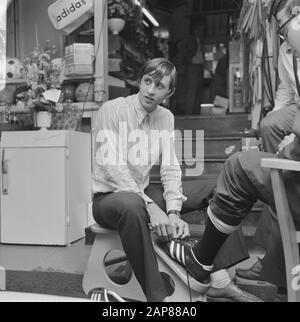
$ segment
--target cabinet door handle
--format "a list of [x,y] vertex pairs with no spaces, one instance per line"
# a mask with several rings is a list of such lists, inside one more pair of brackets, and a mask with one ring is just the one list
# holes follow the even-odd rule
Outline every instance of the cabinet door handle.
[[5,152],[3,149],[2,160],[2,194],[4,195],[8,195],[9,190],[8,189],[8,175],[9,171],[8,166],[8,160],[5,160]]

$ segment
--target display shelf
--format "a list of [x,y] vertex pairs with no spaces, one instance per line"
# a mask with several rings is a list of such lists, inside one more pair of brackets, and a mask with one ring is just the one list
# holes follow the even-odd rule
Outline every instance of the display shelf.
[[239,12],[239,9],[224,9],[222,10],[215,10],[201,11],[189,13],[188,13],[184,16],[191,17],[204,16],[208,15],[223,14],[227,13],[228,14],[235,13]]
[[80,36],[94,36],[95,31],[94,30],[92,27],[91,29],[85,30],[78,33]]
[[80,75],[68,76],[64,76],[63,81],[63,82],[80,81],[95,79],[95,75],[94,73],[92,74]]
[[[77,107],[79,111],[82,111],[84,109],[86,111],[96,111],[98,110],[100,105],[96,102],[73,102],[75,103],[70,103],[71,105]],[[63,104],[67,104],[69,103],[65,103]]]
[[19,79],[13,80],[9,79],[5,80],[1,79],[0,82],[0,84],[8,84],[6,85],[13,84],[22,84],[27,83],[25,79]]
[[[68,104],[72,107],[79,110],[79,111],[83,111],[89,112],[98,111],[100,105],[96,102],[73,102],[71,103],[63,103],[65,107]],[[8,111],[11,113],[16,114],[26,114],[31,113],[30,109],[26,107],[22,109],[18,108],[16,105],[12,105],[8,107],[4,106],[0,106],[0,113],[2,113]]]

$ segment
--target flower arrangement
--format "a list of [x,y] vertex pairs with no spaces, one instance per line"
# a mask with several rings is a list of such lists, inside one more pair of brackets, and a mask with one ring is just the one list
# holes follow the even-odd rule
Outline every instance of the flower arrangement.
[[45,46],[40,51],[37,47],[24,61],[25,77],[29,88],[24,96],[24,92],[19,94],[19,101],[34,111],[43,111],[56,112],[57,110],[56,105],[46,100],[43,96],[43,92],[50,89],[61,89],[62,80],[63,60],[59,58],[54,59],[57,52],[56,45],[50,45],[48,40]]
[[130,9],[130,7],[126,0],[108,0],[108,18],[119,18],[126,19]]

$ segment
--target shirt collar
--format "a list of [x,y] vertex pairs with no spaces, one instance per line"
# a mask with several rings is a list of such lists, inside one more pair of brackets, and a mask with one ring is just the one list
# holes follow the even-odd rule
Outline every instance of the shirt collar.
[[151,114],[153,113],[149,113],[144,109],[139,100],[138,94],[137,94],[133,96],[133,102],[134,108],[137,114],[138,119],[138,123],[140,126],[143,122],[146,116],[149,115],[151,118]]

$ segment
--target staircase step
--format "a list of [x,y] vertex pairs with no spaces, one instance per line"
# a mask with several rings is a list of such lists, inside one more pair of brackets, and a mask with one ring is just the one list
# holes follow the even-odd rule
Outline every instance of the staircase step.
[[[204,175],[212,175],[216,176],[222,171],[224,167],[224,162],[227,160],[224,158],[213,158],[211,159],[205,159],[205,161],[199,159],[195,159],[185,160],[181,166],[182,172],[182,176],[185,177],[189,177],[196,178],[200,177]],[[154,165],[151,171],[151,178],[157,180],[157,177],[160,177],[160,166],[158,165]]]
[[242,132],[246,129],[251,128],[251,123],[249,114],[231,114],[233,115],[215,116],[175,116],[175,129],[184,130],[202,130],[207,134],[225,133]]
[[[216,175],[204,175],[200,176],[194,176],[196,177],[190,176],[183,176],[182,179],[183,182],[190,181],[198,180],[201,181],[201,180],[206,181],[209,179],[209,180],[213,180],[217,183],[218,176]],[[151,174],[150,179],[150,183],[153,184],[157,184],[161,185],[161,180],[160,175],[156,174],[155,175]]]
[[203,148],[204,150],[204,156],[209,159],[223,158],[227,158],[233,154],[237,152],[242,150],[242,142],[241,138],[237,137],[205,137],[204,141],[200,138],[192,138],[184,137],[184,140],[176,139],[175,146],[176,154],[179,160],[185,158],[193,158],[197,157],[197,154],[202,154],[200,155],[202,158]]
[[243,279],[236,277],[236,282],[239,287],[245,291],[257,296],[265,302],[273,302],[277,294],[278,288],[273,284],[271,284],[265,281],[254,281]]

